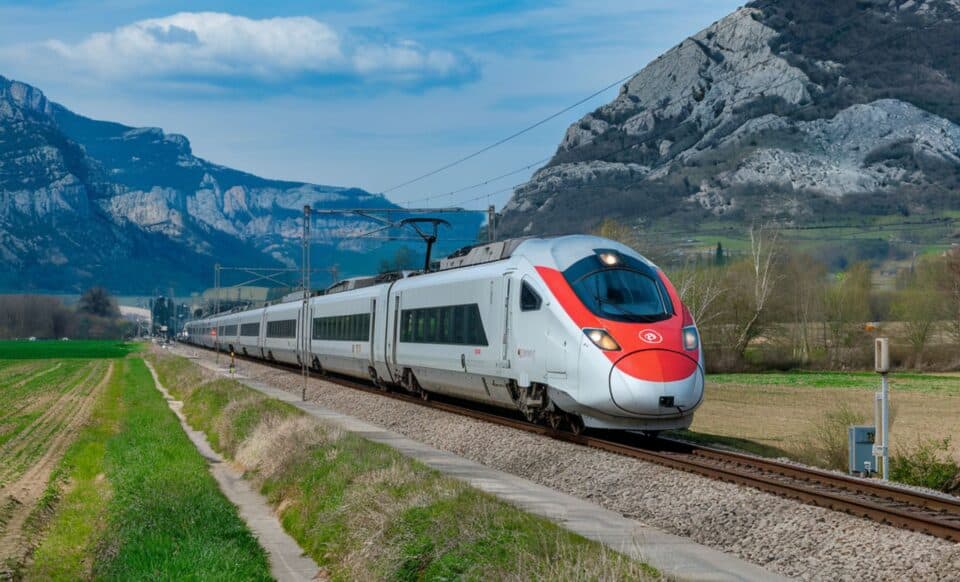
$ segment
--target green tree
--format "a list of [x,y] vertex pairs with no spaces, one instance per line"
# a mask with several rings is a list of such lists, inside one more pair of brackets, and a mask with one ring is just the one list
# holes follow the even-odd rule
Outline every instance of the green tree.
[[100,317],[111,318],[118,318],[120,315],[116,302],[105,288],[97,286],[89,289],[81,296],[78,306],[78,310],[83,313]]

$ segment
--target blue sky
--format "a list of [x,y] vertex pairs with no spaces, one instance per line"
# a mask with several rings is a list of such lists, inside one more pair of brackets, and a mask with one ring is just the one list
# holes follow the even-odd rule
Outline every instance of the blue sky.
[[[638,69],[680,41],[743,4],[725,0],[544,1],[311,2],[296,0],[264,2],[196,2],[144,0],[1,0],[0,5],[0,74],[36,85],[52,99],[81,114],[138,126],[155,126],[189,137],[197,156],[267,177],[364,188],[377,193],[473,152],[580,99]],[[430,197],[430,207],[475,198],[464,205],[472,209],[503,204],[509,196],[508,187],[527,178],[533,169],[451,196],[437,196],[509,172],[552,155],[568,124],[617,95],[617,88],[505,145],[430,178],[387,193],[398,203]]]

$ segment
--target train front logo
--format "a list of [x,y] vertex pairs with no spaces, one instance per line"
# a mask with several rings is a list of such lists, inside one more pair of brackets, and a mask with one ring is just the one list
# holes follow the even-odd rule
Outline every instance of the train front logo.
[[659,344],[663,342],[663,337],[657,331],[650,329],[643,329],[639,334],[640,339],[647,343],[652,344]]

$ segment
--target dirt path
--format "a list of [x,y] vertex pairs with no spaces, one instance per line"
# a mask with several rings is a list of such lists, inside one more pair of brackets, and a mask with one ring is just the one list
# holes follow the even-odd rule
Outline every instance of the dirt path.
[[[78,383],[78,387],[68,391],[47,411],[51,413],[43,415],[56,432],[46,443],[46,450],[24,473],[0,490],[0,579],[12,574],[15,567],[29,551],[34,540],[29,532],[24,531],[27,520],[45,490],[51,474],[62,456],[88,418],[96,401],[113,374],[115,364],[111,362],[102,378],[96,385],[92,385],[93,378],[92,374]],[[102,370],[102,366],[94,366],[94,370]]]

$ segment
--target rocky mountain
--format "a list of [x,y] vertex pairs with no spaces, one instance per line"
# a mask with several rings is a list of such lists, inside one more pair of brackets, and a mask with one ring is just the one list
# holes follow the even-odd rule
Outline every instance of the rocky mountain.
[[773,219],[787,225],[887,215],[934,215],[960,206],[960,0],[764,0],[752,2],[667,51],[623,85],[617,98],[570,126],[551,161],[515,192],[503,211],[501,231],[511,234],[565,232],[591,229],[603,218],[613,217],[635,226],[680,225],[693,233],[699,225]]
[[[182,292],[211,285],[213,264],[271,266],[293,266],[299,262],[302,209],[305,203],[322,209],[396,207],[383,197],[363,190],[265,179],[208,162],[193,155],[188,138],[153,128],[138,128],[86,118],[47,100],[40,89],[0,77],[0,290],[76,291],[96,282],[119,292],[138,293],[174,286]],[[344,236],[369,231],[375,224],[366,218],[341,215],[316,216],[313,229],[321,251],[314,253],[313,265],[321,267],[338,262],[342,273],[368,270],[378,259],[378,251],[355,241],[342,242]],[[456,221],[456,238],[476,234],[480,219],[472,217]],[[370,251],[359,265],[356,250]]]

